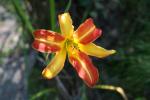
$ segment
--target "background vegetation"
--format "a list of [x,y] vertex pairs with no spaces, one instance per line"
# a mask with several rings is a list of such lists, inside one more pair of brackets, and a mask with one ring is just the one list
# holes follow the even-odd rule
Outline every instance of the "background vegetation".
[[[17,16],[18,22],[20,22],[23,28],[23,33],[21,39],[24,43],[29,45],[28,49],[23,47],[21,49],[24,55],[28,54],[32,50],[31,45],[33,39],[32,34],[33,30],[42,28],[52,30],[59,31],[57,15],[65,11],[69,11],[71,15],[76,29],[86,18],[93,17],[95,24],[103,30],[103,36],[94,42],[108,49],[116,49],[117,53],[110,57],[103,59],[92,58],[94,63],[98,67],[100,74],[100,80],[99,84],[106,85],[110,85],[123,88],[129,100],[150,100],[150,32],[150,12],[149,14],[150,6],[150,0],[9,0],[2,0],[1,3],[11,12]],[[46,80],[42,78],[41,73],[44,67],[48,62],[44,61],[46,55],[38,52],[35,57],[36,62],[34,64],[31,71],[26,72],[30,73],[28,77],[28,95],[30,100],[65,100],[69,99],[78,100],[122,100],[123,98],[115,91],[111,91],[110,88],[104,90],[102,87],[98,88],[91,89],[85,86],[83,82],[79,78],[74,70],[68,62],[66,61],[65,67],[58,77],[54,79],[50,80]],[[28,66],[29,62],[26,66]]]

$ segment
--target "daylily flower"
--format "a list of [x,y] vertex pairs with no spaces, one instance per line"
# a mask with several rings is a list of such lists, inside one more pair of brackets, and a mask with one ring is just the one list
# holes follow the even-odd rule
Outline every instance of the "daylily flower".
[[93,64],[91,60],[88,56],[88,55],[93,56],[95,56],[99,58],[102,58],[114,53],[115,53],[115,50],[107,50],[103,48],[92,43],[95,40],[102,34],[102,30],[97,28],[96,27],[94,24],[92,19],[90,18],[88,19],[80,25],[76,31],[74,31],[74,27],[72,24],[72,20],[69,14],[70,13],[64,13],[58,16],[61,32],[61,34],[51,31],[43,29],[39,29],[35,31],[34,32],[34,37],[35,39],[32,45],[35,50],[46,53],[56,53],[54,57],[51,61],[43,71],[42,74],[45,78],[50,79],[54,77],[63,69],[66,57],[68,54],[68,57],[69,61],[76,70],[80,78],[83,79],[86,84],[90,87],[94,86],[98,80],[99,78],[99,74],[97,69]]

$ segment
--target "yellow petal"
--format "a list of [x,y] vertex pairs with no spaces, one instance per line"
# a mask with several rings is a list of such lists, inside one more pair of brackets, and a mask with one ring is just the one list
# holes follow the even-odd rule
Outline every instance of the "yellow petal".
[[60,52],[56,53],[56,54],[52,60],[43,71],[42,74],[45,78],[50,79],[54,77],[61,71],[64,66],[65,61],[66,57],[66,50],[62,49]]
[[69,13],[65,13],[58,16],[58,17],[61,31],[63,35],[69,37],[73,34],[74,30],[74,28],[72,24],[72,20]]
[[95,56],[99,58],[102,58],[110,55],[115,53],[117,51],[113,50],[107,50],[99,46],[94,45],[96,44],[90,43],[86,45],[79,44],[79,48],[80,50],[88,55]]

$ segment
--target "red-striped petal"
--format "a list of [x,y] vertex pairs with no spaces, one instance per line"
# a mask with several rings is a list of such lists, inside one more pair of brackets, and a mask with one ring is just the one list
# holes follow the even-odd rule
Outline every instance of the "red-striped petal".
[[69,60],[70,62],[76,70],[80,78],[84,80],[84,81],[89,87],[93,87],[97,82],[99,78],[99,74],[97,69],[93,64],[91,60],[87,55],[82,52],[79,52],[79,51],[74,55],[75,54],[71,55],[70,54]]
[[85,44],[87,44],[96,40],[102,33],[102,31],[100,29],[96,28],[95,28],[93,32],[85,37],[81,40],[80,39],[80,43]]
[[45,53],[45,52],[48,53],[55,52],[60,50],[60,47],[56,45],[52,45],[47,43],[41,42],[37,41],[39,40],[34,40],[33,44],[32,42],[32,47],[38,51]]
[[39,29],[33,32],[33,33],[35,37],[36,38],[43,39],[48,41],[61,42],[65,39],[65,38],[58,33],[51,31],[43,29]]
[[42,52],[46,52],[49,53],[59,51],[61,47],[61,43],[66,39],[64,37],[55,32],[50,31],[42,29],[40,29],[35,31],[34,32],[34,37],[35,37],[34,41],[32,45],[32,47],[38,51]]
[[94,24],[92,19],[90,18],[88,19],[83,23],[79,26],[79,28],[75,31],[74,36],[75,39],[76,37],[76,40],[83,44],[87,44],[94,41],[95,40],[100,36],[101,36],[102,32],[102,30],[97,28],[96,27]]

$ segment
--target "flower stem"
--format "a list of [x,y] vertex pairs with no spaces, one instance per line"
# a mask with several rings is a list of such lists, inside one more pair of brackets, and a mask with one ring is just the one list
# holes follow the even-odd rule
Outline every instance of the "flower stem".
[[53,0],[49,0],[50,6],[50,20],[51,30],[53,30],[54,32],[56,21],[55,16],[56,18],[55,12],[56,14],[55,9],[55,1]]
[[69,0],[69,1],[66,7],[65,12],[68,12],[71,6],[72,0]]

